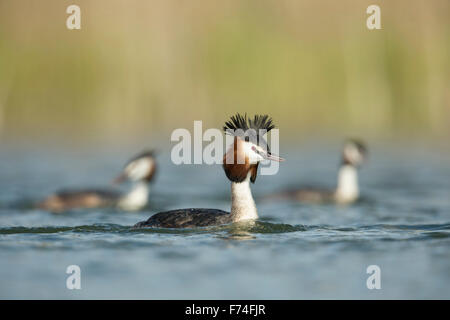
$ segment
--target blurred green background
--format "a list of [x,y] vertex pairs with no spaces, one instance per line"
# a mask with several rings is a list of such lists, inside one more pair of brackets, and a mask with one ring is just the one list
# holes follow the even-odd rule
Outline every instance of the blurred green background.
[[[450,0],[347,1],[321,0],[230,0],[224,1],[194,0],[190,1],[92,0],[61,1],[0,0],[0,138],[4,141],[49,141],[92,143],[124,143],[141,139],[162,138],[167,144],[171,130],[180,127],[192,128],[192,120],[204,120],[204,128],[220,127],[226,118],[234,112],[270,113],[280,129],[280,136],[306,140],[312,137],[357,135],[374,139],[408,138],[447,139],[450,133]],[[382,31],[366,29],[366,9],[371,3],[381,6]],[[66,29],[66,6],[75,3],[81,7],[81,30]]]

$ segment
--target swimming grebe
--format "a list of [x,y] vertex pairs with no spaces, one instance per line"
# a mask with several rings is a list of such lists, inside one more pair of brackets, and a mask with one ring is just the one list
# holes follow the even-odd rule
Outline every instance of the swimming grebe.
[[146,205],[148,201],[149,189],[149,183],[154,176],[156,168],[156,163],[153,151],[145,151],[129,160],[125,166],[122,172],[114,181],[114,183],[120,183],[128,180],[134,182],[134,185],[130,191],[126,193],[122,193],[112,190],[85,189],[79,190],[63,190],[49,196],[45,200],[38,204],[38,208],[55,212],[60,212],[76,208],[118,207],[118,208],[131,211],[140,209]]
[[266,140],[260,134],[260,130],[267,132],[274,128],[271,118],[266,115],[263,116],[255,115],[253,120],[249,119],[238,114],[236,114],[225,124],[224,129],[225,132],[234,136],[233,143],[224,155],[223,162],[223,168],[227,177],[231,182],[231,212],[214,209],[193,208],[187,209],[180,209],[157,213],[149,218],[148,220],[137,223],[134,227],[138,228],[147,227],[170,228],[186,228],[201,227],[219,225],[248,220],[254,220],[258,218],[257,210],[251,193],[250,182],[254,183],[256,179],[259,162],[265,159],[277,161],[285,160],[271,153],[268,148]]
[[345,142],[342,154],[341,166],[338,172],[337,185],[336,190],[322,190],[306,188],[291,190],[278,194],[274,194],[267,197],[269,199],[293,199],[302,202],[314,203],[331,202],[346,204],[352,203],[357,200],[359,196],[358,175],[358,169],[366,159],[367,155],[367,147],[361,142],[354,139],[350,139]]

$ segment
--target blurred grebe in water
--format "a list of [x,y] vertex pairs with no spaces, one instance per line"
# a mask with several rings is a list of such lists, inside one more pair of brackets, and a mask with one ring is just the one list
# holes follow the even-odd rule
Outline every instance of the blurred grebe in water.
[[224,125],[225,132],[234,136],[233,143],[224,156],[223,161],[223,168],[227,177],[231,182],[231,212],[214,209],[193,208],[185,209],[180,209],[157,213],[145,221],[137,223],[135,227],[185,228],[200,227],[219,225],[248,220],[254,220],[258,218],[257,210],[252,195],[249,182],[254,183],[256,179],[258,166],[260,161],[265,160],[283,161],[283,159],[275,155],[270,152],[266,141],[260,134],[261,130],[268,132],[275,127],[268,115],[255,115],[253,120],[238,114],[230,118],[232,119]]
[[358,169],[367,158],[367,147],[361,142],[354,139],[348,139],[345,143],[343,148],[341,164],[338,173],[337,182],[337,186],[335,190],[323,190],[311,188],[305,188],[290,190],[277,194],[272,194],[264,198],[267,199],[276,200],[285,199],[293,199],[302,202],[314,203],[333,202],[343,204],[347,204],[352,203],[357,200],[359,196],[358,173]]
[[139,210],[147,204],[149,195],[149,184],[153,177],[156,169],[156,163],[153,151],[145,151],[129,160],[125,166],[122,172],[114,181],[114,183],[121,183],[127,180],[133,182],[133,186],[128,192],[124,193],[112,190],[92,189],[68,190],[63,190],[51,195],[37,205],[39,208],[55,212],[60,212],[72,209],[79,208],[116,207],[121,209],[130,211]]

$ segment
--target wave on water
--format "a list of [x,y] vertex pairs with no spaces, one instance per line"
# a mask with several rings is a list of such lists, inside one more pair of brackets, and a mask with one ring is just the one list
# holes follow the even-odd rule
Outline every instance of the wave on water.
[[129,230],[131,228],[113,224],[94,224],[92,225],[86,225],[70,227],[68,226],[54,226],[32,227],[25,227],[21,226],[13,227],[8,227],[0,228],[0,234],[6,235],[9,234],[48,234],[69,232],[84,233],[104,233],[121,232]]
[[294,225],[261,221],[248,221],[226,225],[195,228],[180,229],[170,228],[133,228],[133,226],[126,226],[115,224],[98,224],[75,226],[53,226],[31,227],[17,226],[0,228],[0,235],[21,234],[40,234],[73,233],[127,233],[134,234],[138,233],[143,234],[149,233],[168,234],[198,234],[217,233],[224,232],[237,234],[241,233],[258,234],[274,234],[311,231],[310,232],[327,234],[331,233],[336,234],[343,234],[360,233],[364,234],[383,233],[387,232],[394,233],[409,233],[419,235],[428,235],[435,238],[441,238],[450,237],[450,223],[434,224],[413,224],[409,225],[403,224],[387,224],[365,225],[349,227],[339,227],[323,225],[313,225],[309,226],[301,225]]

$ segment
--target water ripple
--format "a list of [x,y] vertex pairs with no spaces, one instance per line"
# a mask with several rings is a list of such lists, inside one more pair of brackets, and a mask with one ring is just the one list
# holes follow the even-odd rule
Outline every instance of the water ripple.
[[223,232],[235,233],[244,232],[254,234],[278,234],[298,232],[314,232],[316,235],[322,232],[324,236],[332,234],[353,234],[368,235],[388,233],[393,234],[409,233],[425,235],[431,238],[445,238],[450,236],[450,223],[436,224],[424,224],[412,225],[400,224],[396,225],[386,224],[365,225],[349,227],[339,227],[323,225],[294,225],[278,223],[272,223],[260,221],[254,222],[246,222],[227,225],[185,229],[163,228],[143,228],[137,229],[130,226],[124,226],[116,224],[98,224],[75,226],[54,226],[32,227],[25,227],[21,226],[0,228],[0,235],[27,234],[46,234],[69,233],[91,233],[148,234],[211,234]]

